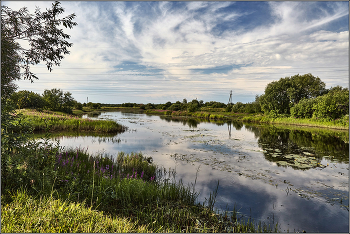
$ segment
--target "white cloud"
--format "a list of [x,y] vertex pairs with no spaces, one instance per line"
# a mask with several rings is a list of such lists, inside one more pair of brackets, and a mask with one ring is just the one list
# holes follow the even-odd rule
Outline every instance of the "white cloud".
[[[173,2],[146,3],[106,2],[104,6],[99,2],[62,2],[67,14],[76,13],[78,26],[71,30],[66,30],[74,44],[70,50],[71,54],[63,60],[60,68],[53,68],[63,77],[71,77],[72,70],[64,68],[83,68],[73,72],[87,75],[74,77],[77,83],[82,79],[97,79],[103,77],[115,82],[121,78],[147,80],[149,76],[139,76],[143,73],[152,74],[152,70],[139,71],[121,70],[117,71],[114,67],[128,61],[154,68],[164,69],[153,76],[154,80],[170,80],[173,88],[182,87],[173,93],[168,89],[169,83],[148,83],[149,87],[155,86],[154,90],[166,90],[166,92],[149,93],[141,94],[150,97],[159,97],[169,94],[180,97],[186,96],[186,92],[196,92],[196,95],[204,95],[204,89],[209,90],[213,88],[231,89],[230,85],[246,91],[262,93],[267,83],[285,76],[308,73],[318,76],[329,86],[339,85],[348,86],[348,51],[349,47],[348,30],[340,32],[331,31],[323,26],[348,14],[348,10],[343,5],[333,4],[333,12],[319,12],[317,17],[309,18],[313,3],[293,2],[269,2],[272,17],[269,23],[257,25],[248,30],[244,27],[223,29],[220,35],[214,34],[212,30],[222,24],[236,24],[237,20],[252,12],[240,11],[234,6],[230,12],[221,10],[232,2],[197,2],[181,3],[178,8],[172,8]],[[218,73],[200,74],[189,69],[198,68],[205,69],[236,64],[245,67],[235,68],[226,74]],[[30,3],[31,9],[35,5],[50,7],[51,3],[45,2]],[[59,84],[67,88],[77,85],[71,82]],[[127,81],[119,81],[118,86],[130,87]],[[20,6],[17,2],[5,2],[12,6]],[[37,69],[33,67],[33,71],[42,71],[42,67]],[[46,75],[39,78],[47,81]],[[113,72],[116,76],[105,76]],[[253,79],[255,86],[251,86]],[[187,90],[187,84],[191,84]]]

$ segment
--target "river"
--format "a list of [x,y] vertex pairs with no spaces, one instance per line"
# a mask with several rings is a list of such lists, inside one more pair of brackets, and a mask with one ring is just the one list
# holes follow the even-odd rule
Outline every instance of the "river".
[[77,134],[52,137],[60,139],[60,146],[88,148],[89,153],[105,153],[116,156],[120,152],[140,152],[147,157],[151,156],[157,165],[176,170],[176,178],[181,180],[186,184],[194,184],[196,179],[195,189],[199,194],[198,201],[203,203],[216,188],[219,180],[219,186],[215,206],[217,210],[232,210],[235,205],[240,217],[250,218],[273,225],[277,222],[281,232],[349,232],[349,191],[348,187],[349,173],[349,135],[347,131],[333,131],[317,128],[311,128],[291,127],[279,125],[249,125],[238,122],[203,122],[192,119],[171,118],[141,114],[117,112],[105,112],[94,118],[114,120],[129,128],[126,132],[113,136],[93,136]]

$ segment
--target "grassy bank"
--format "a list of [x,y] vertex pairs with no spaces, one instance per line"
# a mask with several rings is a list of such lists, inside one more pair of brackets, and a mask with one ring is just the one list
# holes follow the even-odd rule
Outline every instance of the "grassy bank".
[[125,131],[125,127],[111,120],[97,120],[85,119],[75,116],[70,115],[60,112],[44,111],[40,112],[36,110],[22,109],[17,111],[18,114],[22,114],[24,117],[24,121],[32,127],[34,131],[85,131],[95,132],[110,133],[116,133]]
[[244,232],[273,231],[265,225],[255,225],[251,222],[245,223],[237,220],[232,216],[232,221],[225,215],[218,215],[213,210],[216,195],[215,190],[204,205],[196,202],[198,194],[194,190],[195,183],[191,186],[184,186],[181,181],[176,181],[175,172],[166,170],[153,164],[151,159],[135,153],[128,155],[121,153],[115,158],[108,155],[90,155],[83,149],[78,148],[65,150],[43,142],[31,142],[13,151],[12,155],[7,155],[3,158],[6,162],[2,169],[3,177],[2,184],[1,207],[2,215],[1,226],[3,232],[151,232],[223,232],[227,231]]
[[312,118],[308,119],[288,117],[270,117],[263,114],[236,113],[230,112],[224,112],[224,108],[216,108],[212,111],[216,112],[201,111],[193,112],[181,111],[159,110],[146,110],[144,113],[154,115],[179,116],[192,117],[196,118],[214,120],[238,120],[249,123],[267,123],[280,124],[293,125],[308,126],[328,128],[339,129],[349,129],[349,115],[345,116],[342,118],[333,120],[331,119],[324,119]]
[[246,116],[242,118],[243,123],[244,122],[266,123],[282,124],[291,125],[309,126],[316,127],[332,128],[337,129],[349,129],[349,117],[348,115],[343,117],[343,118],[333,120],[331,119],[321,119],[315,118],[305,119],[301,118],[285,117],[279,117],[275,118],[269,117],[262,115],[257,115],[255,116]]

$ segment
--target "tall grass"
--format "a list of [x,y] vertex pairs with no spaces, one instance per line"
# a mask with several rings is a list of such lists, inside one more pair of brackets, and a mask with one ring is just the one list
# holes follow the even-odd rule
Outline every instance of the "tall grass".
[[24,121],[33,127],[33,131],[43,131],[47,130],[54,131],[90,131],[108,133],[112,133],[121,132],[125,131],[125,127],[111,120],[92,120],[87,118],[85,119],[78,117],[65,114],[60,114],[48,113],[40,112],[32,110],[22,110],[21,112],[25,117]]
[[138,226],[126,218],[114,217],[113,219],[110,215],[106,215],[101,212],[86,207],[85,202],[79,203],[64,201],[60,199],[55,199],[50,196],[44,196],[39,198],[30,196],[24,191],[18,191],[12,195],[12,202],[1,206],[2,217],[1,222],[1,230],[5,233],[22,233],[26,232],[45,233],[104,233],[132,233],[139,232],[143,233],[148,231],[145,226]]

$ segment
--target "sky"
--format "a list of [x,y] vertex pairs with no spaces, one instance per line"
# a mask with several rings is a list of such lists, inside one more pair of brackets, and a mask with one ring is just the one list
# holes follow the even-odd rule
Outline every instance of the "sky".
[[[157,1],[153,2],[93,1],[62,1],[61,4],[65,11],[62,17],[75,12],[78,25],[71,29],[65,29],[65,33],[72,35],[68,41],[74,43],[70,50],[70,55],[66,55],[59,67],[53,67],[53,72],[49,72],[43,63],[30,67],[40,79],[31,84],[28,80],[16,82],[20,90],[28,90],[41,94],[47,89],[58,88],[70,92],[78,102],[121,103],[162,103],[196,99],[206,102],[213,101],[228,103],[231,89],[233,102],[253,102],[256,95],[263,94],[267,84],[285,77],[310,73],[326,83],[326,88],[337,86],[349,87],[349,1],[329,2],[267,1],[261,2],[239,1],[191,2]],[[25,6],[33,14],[37,5],[42,11],[51,7],[52,1],[2,1],[2,5],[9,6],[13,11]]]

